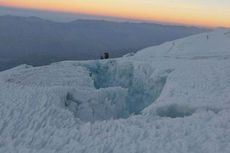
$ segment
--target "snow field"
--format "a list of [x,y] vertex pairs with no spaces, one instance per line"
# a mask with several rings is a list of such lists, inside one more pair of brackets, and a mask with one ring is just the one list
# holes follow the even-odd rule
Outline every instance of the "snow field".
[[230,78],[230,64],[229,60],[230,54],[230,41],[228,29],[220,29],[213,32],[193,36],[145,49],[136,54],[117,59],[93,61],[65,61],[41,67],[34,67],[23,65],[0,73],[0,153],[76,153],[150,153],[154,152],[159,153],[230,153]]

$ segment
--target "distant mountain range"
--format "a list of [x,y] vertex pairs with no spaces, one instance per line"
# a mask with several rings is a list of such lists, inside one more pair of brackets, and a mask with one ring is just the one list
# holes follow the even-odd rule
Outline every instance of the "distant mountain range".
[[0,70],[2,70],[13,67],[20,64],[43,65],[48,64],[52,62],[64,60],[79,60],[98,59],[101,53],[108,51],[112,57],[118,57],[128,53],[133,52],[146,47],[160,44],[164,42],[207,31],[208,29],[203,28],[179,26],[155,24],[151,23],[141,23],[119,22],[114,22],[99,20],[78,20],[66,23],[50,21],[35,17],[20,17],[7,15],[5,16],[0,16]]

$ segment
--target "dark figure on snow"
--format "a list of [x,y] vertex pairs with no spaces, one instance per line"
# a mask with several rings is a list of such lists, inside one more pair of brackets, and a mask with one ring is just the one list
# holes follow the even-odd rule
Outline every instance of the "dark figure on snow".
[[109,54],[110,53],[106,52],[104,54],[100,56],[100,59],[108,59],[109,58]]
[[108,59],[109,58],[109,54],[110,53],[106,52],[104,54],[104,59]]

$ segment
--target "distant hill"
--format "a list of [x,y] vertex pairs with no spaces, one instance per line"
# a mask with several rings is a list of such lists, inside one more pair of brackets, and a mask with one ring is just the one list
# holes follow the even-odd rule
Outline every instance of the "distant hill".
[[105,51],[109,51],[112,57],[118,57],[128,53],[133,52],[146,47],[160,44],[164,42],[172,40],[190,35],[207,31],[207,29],[192,27],[165,25],[146,23],[115,22],[99,20],[78,20],[66,23],[61,23],[50,21],[35,17],[19,17],[6,15],[8,16],[0,16],[0,71],[23,63],[34,65],[43,65],[51,62],[70,59],[82,60],[89,59],[96,59]]

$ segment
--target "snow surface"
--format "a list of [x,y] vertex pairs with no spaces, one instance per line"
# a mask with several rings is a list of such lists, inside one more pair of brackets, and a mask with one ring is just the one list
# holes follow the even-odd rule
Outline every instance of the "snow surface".
[[0,73],[0,153],[154,153],[230,153],[230,49],[230,29],[219,29],[212,32],[189,37],[142,50],[135,54],[130,54],[118,59],[91,61],[65,61],[41,67],[34,67],[23,65]]

